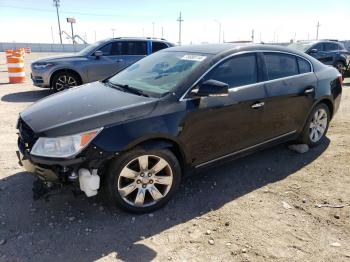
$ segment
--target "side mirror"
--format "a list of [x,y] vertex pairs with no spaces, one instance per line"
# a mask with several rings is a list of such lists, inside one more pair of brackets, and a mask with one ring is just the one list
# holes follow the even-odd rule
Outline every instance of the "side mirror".
[[95,51],[94,56],[97,58],[95,59],[99,59],[102,55],[103,57],[103,52],[99,50],[97,51]]
[[314,48],[309,51],[310,54],[317,53],[318,51],[318,49]]
[[221,82],[216,80],[210,79],[201,83],[198,89],[198,91],[195,95],[199,97],[203,97],[210,96],[208,97],[219,96],[228,96],[229,92],[229,85],[226,83]]

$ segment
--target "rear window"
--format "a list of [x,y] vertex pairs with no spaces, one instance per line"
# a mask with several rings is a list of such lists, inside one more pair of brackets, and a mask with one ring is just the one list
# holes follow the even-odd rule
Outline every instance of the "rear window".
[[282,78],[299,74],[298,66],[296,57],[292,55],[277,53],[265,53],[265,59],[268,75],[269,80],[278,79],[278,78]]
[[152,53],[159,51],[168,47],[165,43],[159,42],[152,42]]
[[299,72],[301,74],[311,72],[311,66],[309,62],[301,58],[298,58],[298,62]]
[[113,46],[113,54],[116,55],[146,55],[147,53],[147,45],[146,41],[121,41],[119,42],[115,42]]

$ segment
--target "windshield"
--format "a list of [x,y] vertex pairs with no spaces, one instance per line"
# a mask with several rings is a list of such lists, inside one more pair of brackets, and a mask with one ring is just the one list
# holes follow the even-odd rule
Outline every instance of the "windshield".
[[287,46],[290,48],[292,48],[302,52],[306,52],[314,43],[310,42],[300,42],[296,43],[293,43]]
[[98,42],[91,44],[86,47],[77,53],[77,55],[79,55],[83,56],[87,55],[92,51],[102,44],[104,42],[102,41],[98,41]]
[[140,60],[111,78],[109,80],[110,83],[117,85],[123,85],[131,87],[147,93],[155,94],[160,96],[171,91],[183,80],[190,75],[197,66],[209,56],[206,54],[196,54],[184,52],[171,52],[165,51],[163,52],[158,52]]

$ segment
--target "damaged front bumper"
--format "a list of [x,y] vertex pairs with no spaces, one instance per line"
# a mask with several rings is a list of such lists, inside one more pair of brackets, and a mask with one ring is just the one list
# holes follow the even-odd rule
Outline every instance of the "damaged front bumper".
[[27,149],[21,147],[19,142],[19,151],[16,151],[17,156],[19,161],[19,165],[23,166],[26,171],[34,175],[39,178],[33,183],[33,193],[34,199],[48,196],[53,191],[57,192],[61,188],[66,185],[73,185],[75,194],[79,190],[84,192],[89,197],[96,195],[100,186],[100,176],[104,171],[107,161],[112,158],[116,154],[110,154],[100,151],[96,155],[97,148],[95,147],[86,150],[89,156],[89,157],[82,156],[71,159],[56,159],[39,157],[31,155]]

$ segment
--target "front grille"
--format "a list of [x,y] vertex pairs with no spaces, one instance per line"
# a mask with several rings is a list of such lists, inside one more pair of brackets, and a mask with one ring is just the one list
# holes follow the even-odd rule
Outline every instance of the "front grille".
[[33,131],[21,118],[19,118],[17,127],[19,131],[19,141],[25,148],[30,149],[32,148],[35,143],[37,139],[34,132]]

